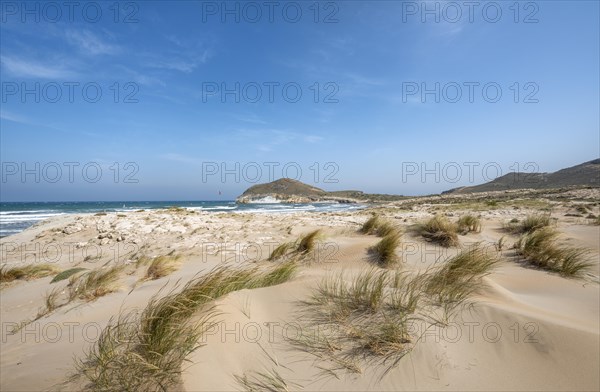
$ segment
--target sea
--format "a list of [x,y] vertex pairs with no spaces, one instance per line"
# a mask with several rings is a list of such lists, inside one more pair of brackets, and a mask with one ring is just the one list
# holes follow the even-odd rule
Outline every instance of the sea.
[[94,213],[101,212],[123,212],[141,210],[162,209],[172,207],[180,207],[195,210],[213,212],[244,213],[272,213],[291,214],[299,212],[327,212],[350,211],[365,208],[367,205],[357,204],[325,203],[291,204],[283,203],[278,203],[271,199],[266,199],[260,202],[248,204],[237,204],[233,201],[139,201],[133,202],[129,201],[95,202],[0,202],[0,238],[19,233],[34,224],[53,217],[68,214]]

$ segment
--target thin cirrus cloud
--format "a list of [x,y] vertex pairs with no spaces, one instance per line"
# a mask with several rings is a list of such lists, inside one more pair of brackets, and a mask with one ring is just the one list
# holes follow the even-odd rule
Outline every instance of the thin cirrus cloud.
[[0,56],[0,62],[5,71],[17,77],[48,79],[65,79],[71,77],[76,76],[76,72],[68,68],[62,60],[53,60],[52,63],[48,62],[39,62],[15,56]]
[[203,64],[207,62],[210,56],[209,52],[206,50],[199,55],[188,56],[190,58],[173,58],[165,60],[166,59],[157,59],[149,61],[146,65],[151,68],[165,69],[168,70],[177,71],[185,73],[189,73],[193,72],[196,68]]
[[65,35],[68,43],[78,48],[83,53],[95,56],[98,55],[111,55],[119,53],[122,49],[117,45],[106,42],[97,35],[88,30],[68,30]]
[[203,161],[202,160],[192,157],[177,153],[166,153],[159,156],[161,159],[180,163],[193,164],[199,164]]

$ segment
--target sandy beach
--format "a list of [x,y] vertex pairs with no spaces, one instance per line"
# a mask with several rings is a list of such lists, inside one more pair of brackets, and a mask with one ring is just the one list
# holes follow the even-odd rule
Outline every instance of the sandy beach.
[[[584,217],[566,216],[579,205],[586,205],[591,214],[599,214],[598,190],[589,190],[570,201],[542,198],[507,201],[493,207],[479,200],[449,203],[447,199],[408,201],[384,204],[353,212],[278,214],[244,214],[200,212],[181,209],[153,210],[123,213],[69,215],[50,219],[0,241],[3,265],[7,268],[35,264],[52,264],[57,271],[46,277],[2,283],[0,296],[2,325],[0,369],[2,391],[75,390],[90,386],[85,378],[66,380],[77,373],[74,358],[82,358],[97,342],[100,332],[121,314],[145,308],[153,296],[163,297],[181,290],[187,281],[207,274],[216,267],[267,270],[279,262],[267,260],[275,247],[320,229],[315,248],[294,262],[298,265],[290,280],[267,287],[236,290],[210,301],[214,315],[209,326],[198,336],[198,348],[186,356],[175,384],[169,385],[168,390],[203,391],[260,390],[257,385],[279,385],[272,390],[321,390],[325,391],[368,390],[594,390],[600,389],[599,272],[600,228]],[[348,282],[366,271],[418,273],[439,266],[474,243],[482,244],[499,259],[493,270],[482,278],[482,286],[470,297],[470,305],[459,308],[443,325],[431,325],[420,319],[411,324],[408,332],[412,339],[398,347],[398,359],[389,351],[356,352],[341,359],[335,353],[347,353],[327,330],[332,324],[314,324],[306,303],[319,294],[318,288],[325,280],[341,275]],[[541,213],[551,213],[562,240],[575,247],[589,249],[588,259],[593,265],[583,278],[573,279],[554,272],[525,265],[512,247],[519,237],[506,231],[506,222]],[[411,229],[437,214],[455,220],[468,213],[480,216],[482,230],[459,236],[459,246],[443,247],[427,241]],[[394,251],[400,262],[390,268],[373,263],[369,250],[380,238],[358,232],[373,213],[393,224],[402,234],[401,245]],[[86,298],[68,294],[77,280],[70,278],[51,283],[56,273],[74,268],[86,268],[82,272],[107,269],[121,266],[110,290]],[[145,278],[146,267],[139,259],[152,260],[167,254],[176,259],[171,271],[158,279]],[[326,337],[334,347],[328,352],[297,343],[300,337]],[[47,297],[53,289],[56,293],[49,311]],[[193,320],[202,318],[204,308],[194,312]],[[505,244],[500,250],[495,246],[502,237]]]

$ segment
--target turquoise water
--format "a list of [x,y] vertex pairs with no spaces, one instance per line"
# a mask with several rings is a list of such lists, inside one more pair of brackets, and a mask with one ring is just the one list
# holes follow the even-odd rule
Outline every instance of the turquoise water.
[[196,210],[214,212],[247,213],[291,213],[304,211],[327,212],[353,210],[364,208],[364,205],[350,204],[317,203],[303,204],[261,203],[251,204],[237,204],[233,201],[141,201],[137,202],[0,202],[0,238],[17,233],[38,222],[56,216],[77,213],[116,212],[132,211],[142,209],[155,209],[176,206]]

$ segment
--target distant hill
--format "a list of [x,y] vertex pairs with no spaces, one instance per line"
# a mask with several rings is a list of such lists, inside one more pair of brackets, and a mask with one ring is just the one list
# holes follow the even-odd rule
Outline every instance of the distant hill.
[[513,172],[497,178],[487,183],[474,186],[455,188],[441,193],[443,194],[485,192],[520,189],[540,189],[561,188],[573,186],[589,186],[596,187],[600,186],[600,159],[597,159],[557,171],[553,173],[517,173]]
[[403,196],[389,195],[366,194],[360,191],[353,190],[328,192],[322,189],[288,178],[284,178],[268,183],[255,185],[249,188],[235,200],[239,203],[246,203],[276,201],[278,202],[293,203],[328,202],[350,203],[399,200],[404,198]]
[[[330,192],[289,178],[283,178],[269,183],[255,185],[249,188],[235,200],[239,203],[272,202],[295,203],[326,202],[352,203],[371,202],[386,202],[404,200],[407,196],[379,194],[368,194],[357,190],[335,191]],[[442,194],[463,194],[479,192],[487,192],[526,189],[546,189],[572,187],[600,187],[600,158],[585,163],[551,173],[510,173],[483,184],[474,186],[457,188],[442,192]]]

